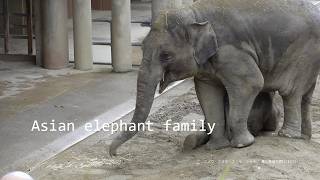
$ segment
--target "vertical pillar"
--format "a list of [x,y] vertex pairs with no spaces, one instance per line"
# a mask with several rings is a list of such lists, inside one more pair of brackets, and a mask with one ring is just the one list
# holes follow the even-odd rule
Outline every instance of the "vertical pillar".
[[42,27],[42,36],[43,66],[48,69],[60,69],[65,68],[68,64],[69,59],[68,53],[69,55],[68,43],[67,12],[67,0],[41,0]]
[[126,72],[132,70],[132,61],[131,56],[132,58],[131,35],[131,5],[130,0],[112,0],[112,21],[111,26],[112,56],[112,62],[113,68],[115,72]]
[[160,11],[165,10],[171,9],[178,8],[182,6],[182,0],[152,0],[152,23],[156,19],[160,12]]
[[79,70],[88,70],[92,69],[93,64],[92,49],[92,24],[91,5],[91,1],[89,0],[73,0],[73,20],[74,42],[74,50],[75,68]]

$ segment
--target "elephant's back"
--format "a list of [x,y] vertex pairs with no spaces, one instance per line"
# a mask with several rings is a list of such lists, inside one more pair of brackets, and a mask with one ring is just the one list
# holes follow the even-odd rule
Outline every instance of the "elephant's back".
[[[194,10],[198,13],[197,17],[201,19],[208,19],[213,25],[216,31],[217,37],[221,45],[226,44],[234,44],[244,42],[251,44],[260,43],[256,45],[261,47],[261,48],[270,46],[270,41],[277,50],[275,53],[275,57],[280,57],[290,44],[300,37],[305,36],[320,39],[320,12],[314,5],[307,1],[301,0],[227,0],[201,0],[193,4]],[[263,53],[270,53],[268,52],[260,52]]]
[[217,14],[222,14],[225,16],[232,15],[244,18],[250,19],[254,19],[254,17],[258,17],[259,19],[264,18],[264,19],[269,18],[272,20],[277,17],[290,18],[297,18],[301,20],[305,21],[316,26],[320,25],[320,12],[318,8],[310,2],[305,0],[199,0],[193,5],[201,9],[206,10],[213,11]]
[[311,3],[310,1],[304,0],[201,0],[194,3],[197,4],[197,3],[206,5],[210,4],[211,7],[215,9],[226,9],[224,10],[232,9],[237,10],[240,12],[261,12],[280,11],[286,13],[293,13],[302,15],[302,16],[310,14],[310,12],[319,12],[319,11],[316,6]]

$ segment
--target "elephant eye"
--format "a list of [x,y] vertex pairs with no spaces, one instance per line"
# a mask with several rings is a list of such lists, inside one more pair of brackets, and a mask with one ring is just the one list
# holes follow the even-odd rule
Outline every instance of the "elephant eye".
[[172,60],[173,58],[173,57],[170,53],[166,52],[162,52],[160,55],[160,61],[163,62],[168,62]]

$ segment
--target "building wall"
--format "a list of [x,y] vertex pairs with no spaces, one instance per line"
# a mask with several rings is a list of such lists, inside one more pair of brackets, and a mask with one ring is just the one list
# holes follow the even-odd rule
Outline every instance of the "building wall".
[[[11,15],[10,18],[10,33],[13,34],[25,34],[26,32],[26,30],[19,26],[13,26],[13,24],[20,25],[25,25],[26,23],[26,17],[16,16]],[[9,13],[25,13],[26,7],[25,0],[9,0]],[[4,33],[4,19],[2,15],[0,18],[0,33]],[[0,0],[0,12],[3,13],[3,0]]]
[[92,4],[92,9],[95,10],[111,10],[111,4],[112,0],[91,0]]
[[[112,0],[91,0],[92,4],[91,5],[93,10],[111,10],[111,4]],[[68,3],[69,15],[73,14],[72,13],[72,0],[68,0]]]
[[[3,16],[0,15],[0,34],[3,34],[4,32],[4,23]],[[0,14],[3,13],[3,5],[2,0],[0,2]]]
[[[112,6],[112,0],[91,0],[92,4],[92,10],[111,10]],[[72,15],[72,0],[68,0],[69,17],[73,16]],[[152,1],[150,0],[131,0],[133,1],[150,2]]]
[[[111,10],[111,6],[112,0],[91,0],[92,4],[91,3],[92,9],[93,10]],[[68,15],[70,19],[72,16],[73,11],[72,10],[72,0],[68,0]]]

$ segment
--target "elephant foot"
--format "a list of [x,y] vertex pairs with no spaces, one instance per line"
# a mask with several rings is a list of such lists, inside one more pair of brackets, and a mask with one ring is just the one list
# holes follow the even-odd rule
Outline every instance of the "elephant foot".
[[310,140],[312,136],[311,128],[302,128],[302,133],[301,137],[306,140]]
[[301,131],[299,130],[294,129],[286,127],[282,127],[280,131],[279,130],[278,135],[282,137],[295,138],[301,138],[302,134],[301,136]]
[[224,137],[215,138],[217,137],[213,138],[212,136],[205,146],[206,149],[209,150],[217,150],[229,147],[230,146],[230,142],[227,138],[223,136]]
[[241,148],[249,146],[253,144],[254,142],[254,136],[248,131],[245,132],[235,136],[234,135],[231,141],[231,146],[237,148]]
[[311,137],[311,135],[302,134],[301,137],[302,139],[307,140],[311,140],[312,135]]
[[208,142],[209,138],[209,135],[205,132],[197,132],[192,134],[191,134],[186,137],[183,146],[183,151],[189,151],[194,149],[202,145],[203,145]]

